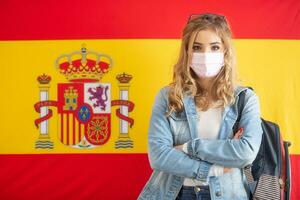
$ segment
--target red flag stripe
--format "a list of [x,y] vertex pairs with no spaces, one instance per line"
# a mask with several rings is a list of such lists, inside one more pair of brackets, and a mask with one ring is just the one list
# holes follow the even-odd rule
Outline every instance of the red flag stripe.
[[[0,164],[1,168],[0,177],[0,199],[39,199],[41,194],[48,194],[42,198],[45,200],[59,199],[104,199],[108,200],[123,199],[136,199],[145,184],[150,176],[152,171],[149,165],[147,154],[34,154],[30,155],[0,155]],[[292,200],[300,199],[300,195],[296,191],[300,191],[300,179],[294,175],[292,179]],[[300,155],[291,155],[292,167],[292,171],[295,172],[300,169]],[[122,183],[120,184],[115,181],[121,177]],[[89,183],[84,185],[84,189],[77,190],[81,188],[83,183]],[[13,179],[17,177],[18,181]],[[27,186],[29,181],[30,187]]]
[[213,12],[224,14],[230,22],[235,38],[247,38],[252,39],[256,38],[277,39],[300,39],[300,13],[299,15],[300,4],[300,0],[270,1],[259,0],[245,1],[221,0],[217,2],[210,0],[179,0],[174,2],[173,0],[153,0],[149,1],[127,0],[101,1],[97,0],[82,1],[76,0],[61,0],[45,1],[33,0],[29,1],[21,0],[0,1],[0,17],[1,21],[0,40],[43,40],[66,39],[90,39],[145,38],[180,38],[181,31],[191,13]]
[[79,136],[78,140],[80,143],[81,139],[81,123],[79,122],[78,124],[79,128],[78,132],[79,130]]

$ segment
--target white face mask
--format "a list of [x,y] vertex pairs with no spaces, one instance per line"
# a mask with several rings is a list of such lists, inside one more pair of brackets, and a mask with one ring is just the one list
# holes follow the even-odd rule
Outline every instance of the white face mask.
[[196,74],[200,77],[211,77],[216,76],[224,65],[224,53],[222,52],[216,52],[212,53],[212,52],[199,53],[197,52],[198,53],[193,53],[191,62],[190,66]]

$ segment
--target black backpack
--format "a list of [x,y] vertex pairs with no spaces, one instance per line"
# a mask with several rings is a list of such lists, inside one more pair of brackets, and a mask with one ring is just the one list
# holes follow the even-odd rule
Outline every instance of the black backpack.
[[[262,126],[263,132],[262,139],[259,151],[256,158],[252,164],[244,168],[243,171],[245,173],[250,189],[250,199],[257,200],[290,200],[291,184],[291,174],[290,159],[288,149],[291,143],[287,141],[283,141],[280,132],[279,126],[275,123],[265,120],[261,118],[262,122]],[[244,90],[239,94],[238,107],[238,117],[233,127],[233,133],[235,134],[239,128],[238,126],[241,116],[242,110],[244,106],[245,92],[248,90]],[[254,90],[250,87],[246,87],[252,90]]]

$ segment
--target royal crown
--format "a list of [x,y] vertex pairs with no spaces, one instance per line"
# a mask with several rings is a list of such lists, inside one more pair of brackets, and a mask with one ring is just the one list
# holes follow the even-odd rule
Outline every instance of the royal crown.
[[123,74],[118,74],[116,77],[116,79],[118,79],[120,83],[129,83],[132,78],[133,77],[129,74],[121,73]]
[[51,81],[51,77],[45,74],[43,74],[39,76],[38,77],[37,79],[40,84],[47,84]]
[[112,67],[113,63],[112,58],[108,55],[99,53],[92,51],[87,51],[85,45],[82,45],[81,51],[77,51],[67,54],[62,55],[57,58],[55,64],[60,73],[64,75],[69,81],[76,82],[93,82],[100,81],[104,74],[108,73],[108,72]]

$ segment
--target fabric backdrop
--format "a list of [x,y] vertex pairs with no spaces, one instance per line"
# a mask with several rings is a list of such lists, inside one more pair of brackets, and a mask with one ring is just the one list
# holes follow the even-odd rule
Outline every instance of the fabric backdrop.
[[[136,199],[151,173],[147,155],[147,132],[154,97],[160,88],[170,82],[172,77],[172,66],[176,61],[179,51],[181,32],[190,14],[206,12],[214,12],[225,15],[232,28],[237,56],[238,72],[242,84],[252,86],[260,98],[262,117],[279,124],[284,139],[292,143],[290,149],[293,173],[292,192],[292,200],[300,199],[299,173],[300,165],[300,114],[300,59],[300,0],[273,1],[195,0],[153,0],[149,1],[127,0],[104,1],[90,0],[59,0],[50,1],[0,0],[0,7],[0,75],[1,104],[0,127],[0,199],[8,200],[27,199],[125,199]],[[99,65],[103,76],[95,71],[84,75],[90,78],[96,76],[92,83],[85,79],[78,83],[70,81],[77,76],[68,76],[68,63],[72,63],[76,72],[80,67],[80,63],[83,53],[87,59],[87,65],[91,71],[100,53],[105,55]],[[69,55],[77,51],[74,56]],[[80,111],[88,113],[83,115]]]

